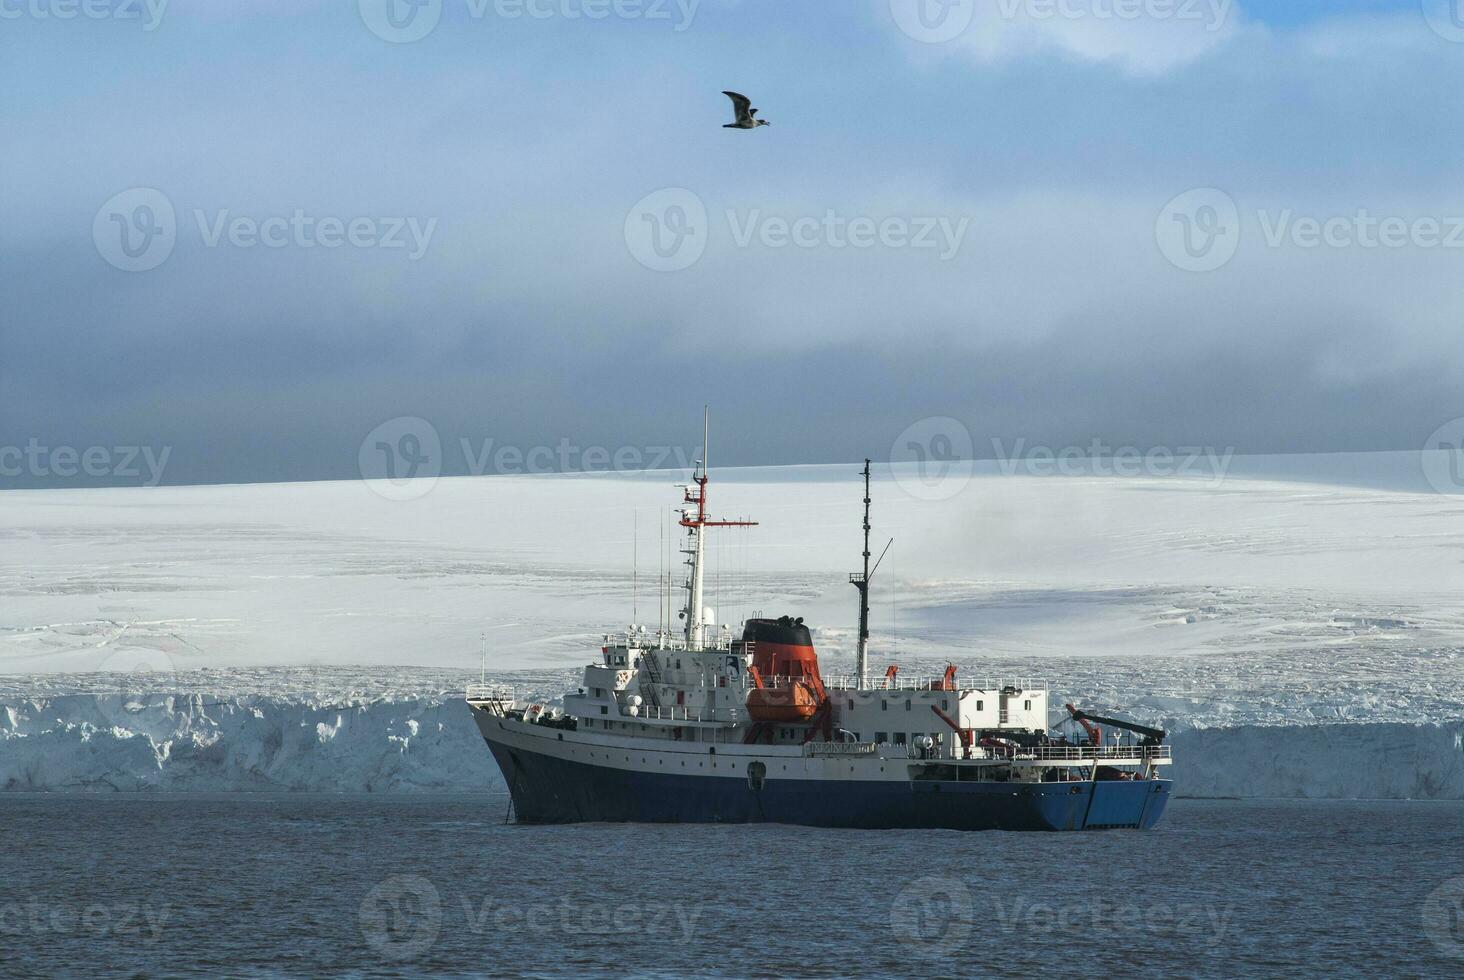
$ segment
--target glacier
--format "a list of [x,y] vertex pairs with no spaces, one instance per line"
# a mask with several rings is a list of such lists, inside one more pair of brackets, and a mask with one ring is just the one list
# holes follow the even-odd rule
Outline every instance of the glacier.
[[[142,791],[399,793],[485,790],[502,787],[501,775],[475,729],[460,691],[440,690],[367,695],[215,693],[194,689],[174,692],[41,693],[20,697],[12,690],[0,708],[0,791],[76,793]],[[1181,797],[1464,800],[1464,720],[1451,723],[1316,723],[1184,728],[1171,735],[1177,762],[1170,771]],[[538,681],[525,696],[545,700],[561,677]]]
[[[464,682],[485,673],[545,702],[573,689],[603,633],[664,616],[654,584],[675,558],[662,533],[681,472],[441,478],[414,500],[384,499],[363,482],[4,492],[0,520],[0,788],[15,791],[255,791],[406,792],[493,788],[500,779],[460,700]],[[1438,492],[1416,452],[1234,458],[1223,476],[1042,475],[980,463],[959,495],[931,502],[908,492],[908,475],[879,467],[875,489],[875,533],[894,536],[871,608],[874,667],[938,675],[949,660],[965,678],[1042,677],[1061,702],[1169,728],[1180,795],[1460,799],[1460,727],[1464,722],[1464,494]],[[857,565],[861,503],[853,465],[717,470],[722,501],[763,526],[711,538],[709,600],[726,624],[757,611],[805,616],[828,674],[851,672],[856,608],[846,573]]]

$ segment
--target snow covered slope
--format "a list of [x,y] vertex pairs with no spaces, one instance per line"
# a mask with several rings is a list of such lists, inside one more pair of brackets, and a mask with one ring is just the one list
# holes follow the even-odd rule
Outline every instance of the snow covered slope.
[[[78,787],[402,789],[450,787],[496,778],[449,692],[480,669],[530,678],[547,696],[561,693],[606,629],[657,618],[661,532],[677,473],[443,479],[416,500],[387,500],[362,483],[4,492],[0,498],[0,745],[0,787]],[[931,667],[953,659],[967,676],[1043,675],[1059,697],[1160,722],[1178,732],[1179,774],[1205,794],[1459,795],[1456,736],[1464,707],[1464,496],[1436,494],[1422,478],[1416,453],[1350,457],[1235,458],[1226,478],[1008,475],[987,464],[950,500],[925,501],[908,473],[881,473],[875,489],[875,535],[896,538],[875,590],[873,660]],[[717,472],[719,509],[760,519],[760,528],[714,536],[707,595],[725,622],[759,611],[806,616],[831,674],[851,663],[855,596],[846,575],[858,562],[859,493],[852,466]],[[632,527],[638,526],[639,590],[632,599]]]

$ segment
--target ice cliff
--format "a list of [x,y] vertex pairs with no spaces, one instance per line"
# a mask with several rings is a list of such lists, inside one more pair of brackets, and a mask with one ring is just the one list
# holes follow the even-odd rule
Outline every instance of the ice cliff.
[[[67,694],[6,697],[0,704],[0,789],[15,791],[261,791],[394,792],[479,790],[502,785],[497,769],[474,727],[465,703],[447,693],[362,696],[209,694],[197,690],[174,694]],[[1182,730],[1172,737],[1177,763],[1171,771],[1181,796],[1244,797],[1464,799],[1464,721],[1444,724],[1393,723],[1219,727]]]

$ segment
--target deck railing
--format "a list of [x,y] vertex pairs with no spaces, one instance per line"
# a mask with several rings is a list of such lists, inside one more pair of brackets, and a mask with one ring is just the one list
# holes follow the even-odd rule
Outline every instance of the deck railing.
[[1097,761],[1140,762],[1172,759],[1171,747],[1167,745],[1121,745],[1117,746],[1044,746],[1031,749],[1018,749],[1015,757],[1019,760],[1090,762]]
[[621,717],[637,720],[681,720],[693,722],[703,722],[703,716],[700,709],[694,710],[687,706],[679,706],[675,705],[659,706],[643,704],[635,708],[634,715],[630,706],[622,707]]
[[[898,676],[892,681],[884,677],[870,677],[862,680],[853,674],[824,678],[825,687],[830,690],[845,691],[917,691],[944,690],[944,675]],[[1006,688],[1012,688],[1019,692],[1034,693],[1045,693],[1048,687],[1044,679],[1022,679],[1010,680],[987,678],[978,680],[957,676],[953,686],[958,690],[973,690],[991,694],[998,694]]]
[[474,701],[502,701],[506,702],[516,700],[515,692],[513,688],[500,685],[478,684],[467,684],[465,691],[465,700]]
[[[602,646],[613,648],[643,649],[655,651],[688,652],[691,648],[683,635],[674,632],[641,630],[634,633],[626,632],[602,635]],[[733,630],[714,627],[709,627],[705,634],[702,649],[714,651],[728,651],[735,647],[740,649],[745,646],[748,653],[752,652],[754,645],[752,641],[743,641],[740,634]]]

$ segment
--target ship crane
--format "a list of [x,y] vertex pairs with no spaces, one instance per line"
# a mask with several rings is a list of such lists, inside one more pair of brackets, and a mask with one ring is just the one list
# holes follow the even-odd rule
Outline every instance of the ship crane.
[[1141,725],[1135,723],[1107,717],[1094,715],[1081,711],[1068,704],[1067,708],[1074,719],[1084,726],[1096,746],[1101,739],[1101,733],[1096,730],[1093,723],[1132,732],[1142,737],[1145,745],[1157,745],[1162,744],[1168,733],[1164,730]]

